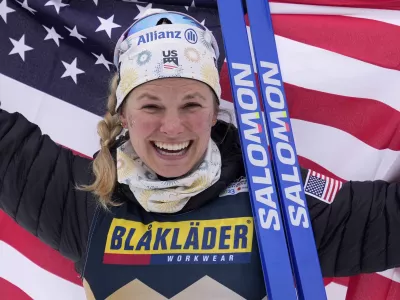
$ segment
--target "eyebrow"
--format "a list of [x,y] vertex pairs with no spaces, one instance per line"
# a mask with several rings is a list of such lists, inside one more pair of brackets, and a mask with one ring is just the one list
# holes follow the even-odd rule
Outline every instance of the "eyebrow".
[[158,97],[146,92],[142,94],[137,98],[138,101],[143,99],[146,98],[150,99],[151,100],[161,100]]
[[206,101],[206,99],[203,95],[198,92],[194,92],[194,93],[189,94],[184,97],[183,100],[188,100],[193,99],[197,97],[201,98],[202,100]]
[[[184,96],[183,100],[190,100],[195,98],[198,97],[205,101],[206,101],[206,99],[203,95],[198,92],[193,92],[195,93],[191,93]],[[159,101],[160,99],[158,97],[147,92],[145,92],[139,96],[136,100],[141,100],[145,98],[152,100],[156,100]]]

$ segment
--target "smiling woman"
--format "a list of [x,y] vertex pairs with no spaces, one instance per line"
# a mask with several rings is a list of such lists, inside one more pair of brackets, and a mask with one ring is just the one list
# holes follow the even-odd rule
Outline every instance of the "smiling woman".
[[[164,13],[154,14],[150,13],[127,29],[118,41],[115,51],[114,62],[119,71],[112,82],[108,104],[108,113],[98,126],[102,148],[95,158],[93,168],[96,178],[94,184],[81,186],[81,190],[93,192],[97,196],[104,207],[113,203],[111,198],[116,184],[115,164],[110,149],[123,128],[127,129],[130,137],[117,151],[116,156],[119,174],[132,173],[124,169],[128,164],[122,160],[141,161],[143,167],[149,169],[146,174],[152,173],[152,177],[169,179],[189,175],[191,179],[202,175],[196,169],[203,161],[207,161],[207,170],[203,170],[206,180],[203,190],[218,181],[220,174],[221,157],[214,141],[210,139],[212,127],[217,123],[221,91],[217,66],[219,51],[215,38],[209,30],[192,18],[180,13]],[[142,198],[136,188],[140,181],[120,175],[118,181],[129,185],[136,198]],[[196,190],[191,196],[201,192],[201,188]],[[176,200],[181,203],[175,210],[186,203]],[[185,202],[191,198],[186,196]],[[127,151],[131,151],[127,158]]]

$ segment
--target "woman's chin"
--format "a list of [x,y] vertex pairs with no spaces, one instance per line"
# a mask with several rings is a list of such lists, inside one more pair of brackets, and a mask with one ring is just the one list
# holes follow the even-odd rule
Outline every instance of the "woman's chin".
[[180,177],[188,173],[190,170],[191,169],[186,166],[175,166],[171,167],[165,167],[153,168],[157,171],[154,171],[160,176],[167,178],[175,178]]

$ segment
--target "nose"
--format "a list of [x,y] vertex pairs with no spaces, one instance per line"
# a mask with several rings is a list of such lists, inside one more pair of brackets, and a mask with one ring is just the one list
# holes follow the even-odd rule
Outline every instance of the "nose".
[[160,131],[165,134],[171,137],[174,137],[179,135],[184,132],[184,127],[182,123],[181,117],[180,117],[178,112],[172,111],[166,111],[163,117],[161,124]]

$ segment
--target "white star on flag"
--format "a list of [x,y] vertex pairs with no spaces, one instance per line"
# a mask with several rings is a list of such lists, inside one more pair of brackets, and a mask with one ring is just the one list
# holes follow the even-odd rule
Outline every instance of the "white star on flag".
[[204,27],[205,25],[205,18],[201,23]]
[[96,6],[98,5],[98,0],[93,0]]
[[85,73],[84,71],[78,68],[77,67],[77,58],[76,58],[71,62],[73,63],[69,64],[63,61],[62,62],[66,70],[62,76],[60,77],[63,78],[69,76],[74,80],[75,84],[77,83],[77,75],[80,74]]
[[[193,0],[190,7],[197,7],[195,5],[195,1]],[[185,6],[186,10],[188,11],[189,10],[189,6]]]
[[136,5],[139,11],[139,14],[133,19],[136,20],[142,18],[148,9],[152,9],[152,3],[149,3],[145,6],[147,7],[141,7],[143,6]]
[[28,51],[33,50],[33,48],[29,46],[25,45],[25,35],[23,34],[19,41],[17,41],[13,39],[9,38],[12,43],[14,47],[13,48],[9,54],[10,55],[15,54],[19,54],[23,61],[25,61],[25,52]]
[[96,60],[95,64],[102,64],[110,71],[109,65],[113,64],[112,63],[106,60],[104,56],[102,55],[104,54],[96,55],[95,53],[91,53],[97,58],[97,62]]
[[17,2],[24,8],[33,14],[37,11],[35,10],[30,7],[29,6],[27,2],[27,0],[23,0],[25,1],[22,3],[18,1]]
[[47,6],[53,5],[57,12],[57,14],[59,14],[61,6],[62,7],[69,6],[69,4],[62,3],[62,0],[50,0],[44,5]]
[[70,36],[75,37],[78,39],[83,43],[83,40],[81,39],[85,38],[86,40],[86,37],[78,33],[76,25],[71,31],[71,29],[65,26],[64,27],[70,32]]
[[121,27],[121,26],[113,22],[114,16],[113,14],[112,16],[107,19],[104,19],[100,17],[97,18],[100,20],[101,24],[96,30],[96,32],[103,30],[106,31],[107,35],[111,38],[111,32],[113,28]]
[[63,39],[63,37],[61,37],[55,30],[53,26],[51,29],[50,29],[43,25],[42,25],[46,30],[48,34],[47,35],[44,39],[44,40],[48,40],[50,39],[54,40],[55,44],[56,43],[58,47],[59,45],[59,39]]
[[0,4],[0,15],[3,19],[6,24],[7,22],[7,14],[16,11],[7,6],[6,0],[3,0]]

